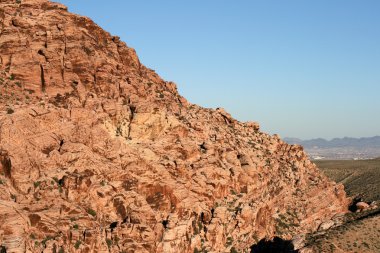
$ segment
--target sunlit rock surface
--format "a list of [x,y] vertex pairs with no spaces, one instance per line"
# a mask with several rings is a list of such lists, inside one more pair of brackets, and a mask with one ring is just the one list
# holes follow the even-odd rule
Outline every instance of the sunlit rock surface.
[[280,237],[287,241],[297,234],[313,231],[335,215],[346,211],[348,202],[342,186],[329,181],[307,158],[301,147],[286,144],[278,137],[260,132],[256,122],[241,123],[223,109],[208,109],[191,104],[178,94],[175,83],[163,81],[155,72],[141,65],[135,52],[117,37],[110,35],[87,18],[70,14],[65,6],[43,0],[1,1],[0,6],[0,241],[0,245],[9,252],[192,252],[204,250],[211,252],[250,251],[250,247],[264,238]]

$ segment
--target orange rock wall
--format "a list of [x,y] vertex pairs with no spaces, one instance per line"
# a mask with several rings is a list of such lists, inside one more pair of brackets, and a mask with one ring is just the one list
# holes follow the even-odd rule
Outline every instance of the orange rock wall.
[[277,135],[271,136],[259,131],[259,125],[253,122],[243,123],[234,119],[223,109],[207,109],[189,103],[179,95],[175,83],[163,81],[154,71],[141,65],[135,52],[117,37],[110,35],[87,18],[71,14],[62,5],[40,0],[0,1],[0,221],[0,245],[10,252],[179,252],[192,252],[204,250],[211,252],[230,252],[231,248],[249,253],[249,247],[262,238],[277,236],[288,239],[297,234],[315,230],[321,223],[346,210],[347,200],[342,186],[329,181],[308,159],[301,147],[286,144]]

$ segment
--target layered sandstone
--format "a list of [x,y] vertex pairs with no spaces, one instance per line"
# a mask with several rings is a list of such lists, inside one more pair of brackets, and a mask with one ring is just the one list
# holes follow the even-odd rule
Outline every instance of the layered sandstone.
[[0,9],[0,245],[9,252],[206,252],[249,251],[250,246],[263,238],[281,237],[288,240],[297,234],[313,231],[335,215],[346,211],[347,201],[342,186],[329,181],[308,159],[301,147],[285,143],[278,137],[260,132],[257,123],[243,123],[236,120],[223,109],[206,109],[190,103],[178,94],[175,83],[163,81],[155,72],[141,65],[135,52],[117,37],[110,35],[87,18],[70,14],[65,6],[43,0],[1,0]]

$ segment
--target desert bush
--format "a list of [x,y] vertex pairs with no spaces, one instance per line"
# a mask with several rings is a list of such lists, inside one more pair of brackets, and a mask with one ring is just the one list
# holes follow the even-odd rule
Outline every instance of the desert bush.
[[96,211],[90,208],[90,209],[87,210],[88,214],[89,214],[95,217],[97,215]]
[[74,246],[77,250],[80,246],[81,244],[81,241],[79,240],[77,240]]

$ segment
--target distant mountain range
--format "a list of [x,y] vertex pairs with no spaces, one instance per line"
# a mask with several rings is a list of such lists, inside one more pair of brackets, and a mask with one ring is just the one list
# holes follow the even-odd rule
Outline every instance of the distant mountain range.
[[284,138],[284,142],[285,141],[290,144],[298,144],[303,146],[306,148],[345,148],[349,147],[360,148],[380,148],[380,136],[373,136],[375,137],[355,138],[346,137],[342,138],[335,138],[331,140],[327,140],[322,138],[313,139],[309,140],[303,140],[296,138]]
[[380,157],[380,136],[373,136],[375,137],[357,138],[351,138],[347,137],[341,138],[335,138],[331,140],[327,140],[320,138],[308,140],[303,140],[296,138],[284,138],[284,142],[285,141],[290,144],[298,144],[303,146],[305,150],[309,155],[311,159],[356,159],[370,159]]

